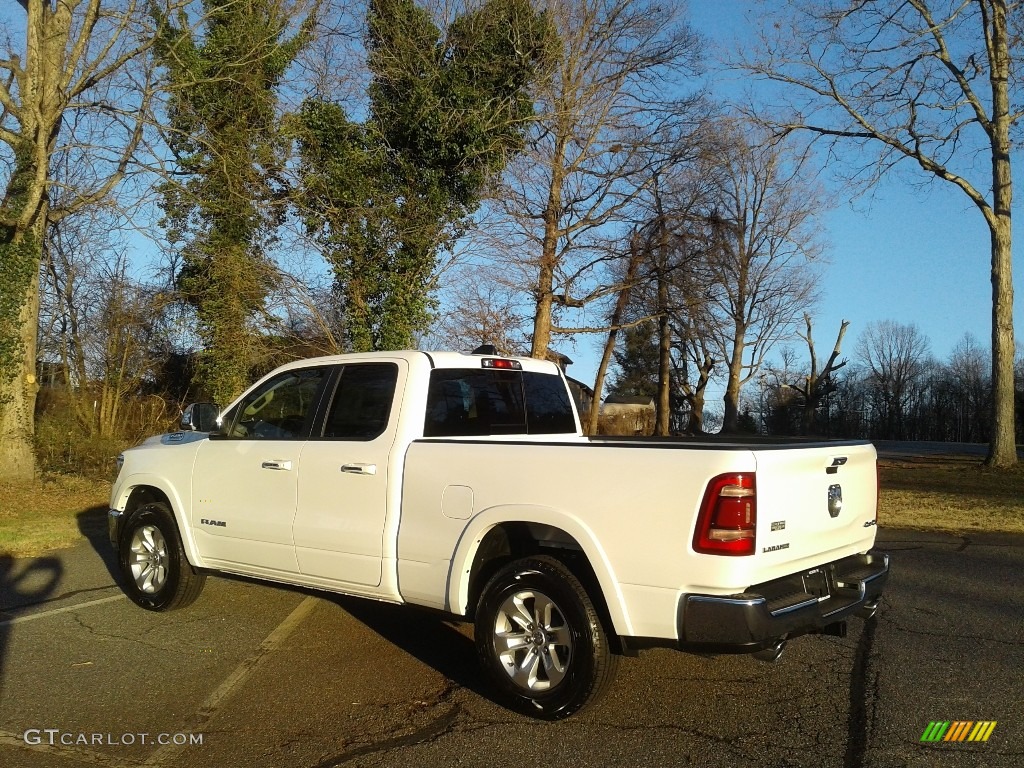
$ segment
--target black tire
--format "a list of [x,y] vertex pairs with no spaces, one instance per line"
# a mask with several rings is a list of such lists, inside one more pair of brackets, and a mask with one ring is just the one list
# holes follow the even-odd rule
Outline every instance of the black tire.
[[555,720],[567,717],[599,699],[614,679],[619,657],[611,653],[606,632],[590,598],[579,580],[561,561],[549,556],[536,556],[513,561],[502,568],[489,580],[482,593],[475,615],[475,641],[481,665],[493,682],[503,702],[511,708],[540,719]]
[[205,585],[206,575],[195,570],[186,558],[173,514],[165,503],[153,502],[142,506],[129,516],[122,531],[119,544],[119,560],[126,594],[138,605],[151,611],[168,611],[186,607],[197,599]]

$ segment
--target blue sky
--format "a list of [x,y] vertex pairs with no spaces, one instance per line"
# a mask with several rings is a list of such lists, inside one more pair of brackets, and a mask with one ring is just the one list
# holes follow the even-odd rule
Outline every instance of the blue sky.
[[[829,245],[822,283],[822,300],[813,315],[817,347],[831,346],[843,318],[852,321],[843,348],[849,355],[859,334],[872,321],[890,319],[904,324],[915,323],[931,341],[933,354],[944,360],[966,331],[971,333],[984,345],[989,346],[991,302],[989,234],[980,213],[963,194],[946,183],[935,181],[923,187],[909,182],[926,179],[907,164],[905,171],[886,180],[869,195],[852,201],[836,189],[837,207],[823,218],[825,235]],[[690,0],[690,20],[696,30],[713,41],[724,43],[749,39],[754,27],[748,19],[763,5],[749,0]],[[1021,232],[1015,231],[1015,242],[1020,242]],[[1014,279],[1019,293],[1021,280]]]
[[[925,180],[908,165],[903,173],[888,178],[868,195],[853,200],[833,183],[837,206],[822,218],[825,240],[829,244],[821,274],[821,301],[812,312],[814,336],[819,357],[829,353],[843,318],[851,322],[843,346],[844,357],[853,358],[857,339],[870,322],[889,319],[904,324],[915,323],[930,340],[932,355],[943,361],[968,331],[986,348],[990,345],[991,319],[990,249],[988,231],[980,213],[964,195],[945,183],[911,184]],[[689,0],[689,20],[696,31],[715,43],[750,40],[753,28],[749,18],[762,4],[748,0]],[[569,374],[590,382],[598,357],[595,342],[580,341]],[[738,75],[708,77],[709,86],[722,98],[738,92]],[[1024,320],[1015,300],[1015,322],[1018,338],[1024,340]],[[806,358],[806,346],[798,338],[791,344],[800,359]],[[1018,298],[1024,288],[1019,264],[1014,279]],[[1014,232],[1015,244],[1024,242],[1019,225]],[[827,183],[833,181],[827,169],[821,178]],[[721,397],[719,386],[708,400]]]

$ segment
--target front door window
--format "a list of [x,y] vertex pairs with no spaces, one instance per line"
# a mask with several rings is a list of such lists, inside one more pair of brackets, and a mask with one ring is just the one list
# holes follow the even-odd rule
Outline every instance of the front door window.
[[323,368],[311,368],[286,372],[271,379],[245,397],[225,418],[227,426],[225,434],[229,439],[290,440],[303,439],[307,436],[319,397],[321,386],[329,371]]

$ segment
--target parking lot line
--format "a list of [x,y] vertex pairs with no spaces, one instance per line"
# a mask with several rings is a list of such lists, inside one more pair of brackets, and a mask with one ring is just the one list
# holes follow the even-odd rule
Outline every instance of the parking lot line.
[[[195,722],[190,730],[199,733],[216,713],[221,704],[249,679],[264,658],[279,647],[302,622],[319,602],[317,598],[308,596],[269,634],[255,651],[239,665],[207,698],[200,707],[197,713]],[[156,749],[142,765],[147,768],[166,765],[178,753],[185,749],[187,745],[169,743]]]
[[[238,665],[206,699],[197,711],[192,732],[198,731],[215,715],[221,704],[246,682],[256,670],[263,658],[281,646],[320,601],[312,596],[305,598],[262,642],[256,650]],[[38,752],[63,755],[80,762],[111,768],[153,768],[166,765],[187,746],[170,742],[158,748],[145,760],[118,757],[86,748],[60,744],[29,744],[22,735],[0,730],[0,745]],[[0,626],[14,624],[124,599],[124,594],[98,599],[0,622]]]
[[126,598],[123,593],[116,595],[83,602],[59,608],[39,612],[0,621],[0,627],[18,624],[55,615],[66,613],[93,606],[108,603]]

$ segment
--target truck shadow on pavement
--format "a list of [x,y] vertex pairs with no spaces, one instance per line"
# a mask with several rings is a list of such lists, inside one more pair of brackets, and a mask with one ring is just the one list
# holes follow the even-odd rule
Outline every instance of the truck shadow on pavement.
[[103,562],[114,583],[119,585],[122,583],[117,554],[110,542],[108,537],[107,520],[108,506],[100,505],[85,510],[77,514],[78,527],[80,532]]
[[326,595],[321,592],[318,596],[331,601],[387,641],[431,668],[459,687],[465,688],[492,702],[496,701],[476,662],[476,651],[473,639],[460,631],[460,624],[449,616],[408,605],[400,606],[338,595]]

